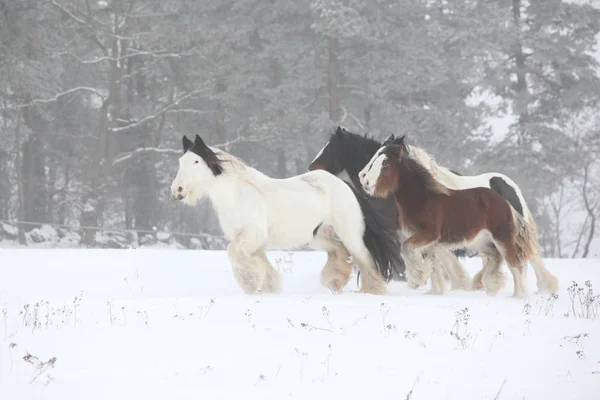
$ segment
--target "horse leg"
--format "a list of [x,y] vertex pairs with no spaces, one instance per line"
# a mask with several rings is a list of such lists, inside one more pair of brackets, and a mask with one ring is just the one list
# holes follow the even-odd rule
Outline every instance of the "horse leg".
[[502,255],[497,249],[485,255],[483,259],[485,263],[483,269],[479,272],[482,276],[481,280],[487,295],[494,296],[506,285],[506,275],[502,272],[501,267],[503,259]]
[[452,251],[440,245],[436,245],[431,250],[434,254],[436,262],[434,268],[438,267],[443,269],[445,273],[448,277],[451,283],[451,290],[468,290],[471,286],[471,279],[462,264]]
[[480,253],[481,255],[483,265],[482,266],[481,270],[476,273],[472,280],[472,290],[476,291],[484,289],[483,278],[484,273],[488,264],[487,256],[483,254]]
[[264,269],[265,273],[265,278],[262,286],[259,290],[263,293],[281,293],[281,274],[273,266],[268,259],[264,250],[257,251],[257,262],[261,264]]
[[433,243],[436,239],[433,235],[423,232],[417,232],[407,239],[402,245],[401,253],[406,265],[406,275],[408,284],[410,288],[417,288],[426,284],[428,278],[431,273],[432,264],[430,259],[426,260],[423,255],[423,248]]
[[558,280],[545,266],[541,256],[538,251],[530,260],[536,276],[537,284],[539,293],[549,293],[554,294],[558,293],[559,285]]
[[328,259],[326,264],[321,273],[321,283],[335,293],[340,293],[350,279],[352,272],[352,263],[346,249],[344,247],[343,251],[328,252]]
[[321,283],[332,291],[338,293],[348,282],[352,273],[353,260],[343,243],[335,239],[333,233],[334,233],[332,225],[322,225],[318,230],[313,241],[309,244],[312,248],[323,250],[327,252],[327,261],[321,272]]
[[507,241],[504,243],[500,243],[496,242],[494,243],[498,249],[502,254],[508,265],[514,281],[514,288],[513,297],[518,298],[523,298],[527,297],[527,286],[525,276],[525,263],[520,260],[518,256],[513,241]]
[[256,293],[262,289],[267,273],[264,263],[260,261],[260,255],[256,255],[257,251],[247,246],[248,242],[244,241],[240,234],[227,246],[227,252],[228,258],[232,265],[232,269],[235,280],[245,293],[250,294]]
[[424,263],[432,263],[431,272],[431,288],[425,293],[432,295],[440,295],[444,294],[447,290],[446,281],[445,269],[442,264],[440,259],[435,256],[433,252],[428,252],[425,254]]
[[361,288],[359,293],[382,294],[386,293],[386,284],[383,278],[377,269],[374,259],[363,240],[364,224],[362,217],[362,213],[348,213],[335,218],[333,225],[335,231],[342,243],[358,266],[360,273]]

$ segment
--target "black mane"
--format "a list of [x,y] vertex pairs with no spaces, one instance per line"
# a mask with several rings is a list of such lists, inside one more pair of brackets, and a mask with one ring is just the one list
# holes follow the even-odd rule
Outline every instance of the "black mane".
[[342,127],[343,137],[338,136],[334,133],[329,141],[334,147],[336,155],[341,162],[343,169],[345,169],[356,188],[360,188],[361,186],[358,178],[358,174],[370,160],[377,151],[382,145],[380,142],[368,136],[367,134],[361,135],[350,132]]

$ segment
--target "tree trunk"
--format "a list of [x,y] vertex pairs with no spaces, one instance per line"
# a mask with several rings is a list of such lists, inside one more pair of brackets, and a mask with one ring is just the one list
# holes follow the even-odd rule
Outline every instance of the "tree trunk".
[[589,170],[590,164],[587,164],[584,169],[584,178],[582,192],[584,203],[585,208],[590,218],[590,227],[584,248],[582,258],[585,258],[589,255],[590,247],[595,235],[596,221],[596,216],[595,211],[596,205],[590,203],[587,186],[588,180]]
[[[524,144],[527,138],[526,127],[529,118],[528,111],[528,88],[526,79],[525,64],[525,55],[523,51],[523,44],[521,39],[519,38],[514,45],[514,51],[513,55],[515,60],[516,67],[517,81],[515,85],[516,96],[515,101],[516,109],[518,116],[518,124],[519,128],[518,133],[518,144],[520,145]],[[521,0],[512,0],[512,12],[514,21],[517,31],[517,36],[520,37],[521,33]]]
[[9,170],[9,155],[4,151],[0,149],[0,219],[8,219],[9,217],[10,200],[11,196],[11,190]]
[[[25,209],[23,179],[20,166],[21,164],[21,137],[22,115],[21,109],[19,109],[17,113],[17,120],[15,132],[15,142],[16,158],[15,163],[17,174],[18,198],[18,208],[17,219],[20,221],[24,221]],[[25,228],[21,223],[18,223],[18,238],[20,245],[26,245]]]
[[[210,140],[225,141],[227,140],[225,123],[225,105],[223,100],[219,99],[217,102],[215,117],[215,137],[208,139]],[[223,79],[216,84],[216,92],[218,96],[226,92],[227,90],[227,85]]]
[[331,121],[338,122],[339,120],[340,102],[340,98],[338,86],[339,72],[338,54],[339,50],[339,39],[330,37],[328,40],[328,52],[329,56],[328,61],[328,82],[329,110],[329,117]]
[[37,134],[32,134],[28,140],[22,144],[22,152],[21,177],[23,185],[24,220],[35,222],[47,222],[47,187],[43,147],[41,137]]

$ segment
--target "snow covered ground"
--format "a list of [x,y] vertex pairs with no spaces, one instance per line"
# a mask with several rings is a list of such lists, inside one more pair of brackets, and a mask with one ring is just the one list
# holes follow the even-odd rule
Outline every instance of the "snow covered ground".
[[[284,294],[253,296],[243,295],[234,282],[224,252],[171,250],[0,250],[0,400],[178,399],[495,399],[520,399],[597,399],[600,392],[600,321],[598,301],[582,311],[580,298],[587,292],[586,279],[600,292],[600,260],[547,260],[547,265],[562,281],[559,297],[533,295],[526,301],[511,299],[512,283],[494,299],[481,292],[451,292],[444,296],[423,295],[426,290],[409,290],[404,283],[392,283],[386,296],[349,293],[357,287],[355,278],[342,295],[333,295],[319,285],[318,275],[326,254],[317,252],[269,253],[270,259],[284,275]],[[572,302],[567,288],[575,281],[583,288]],[[480,266],[479,258],[465,261],[472,275]],[[532,269],[528,276],[531,291],[536,287]]]

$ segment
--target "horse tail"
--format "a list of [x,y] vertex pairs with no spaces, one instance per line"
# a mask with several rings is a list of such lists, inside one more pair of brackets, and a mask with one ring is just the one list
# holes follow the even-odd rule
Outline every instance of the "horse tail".
[[517,210],[510,206],[516,231],[514,242],[517,257],[520,264],[524,264],[534,256],[539,253],[539,248],[537,243],[537,239],[535,235],[535,229],[529,224],[525,220]]
[[536,275],[538,288],[541,291],[547,291],[551,293],[557,293],[559,289],[559,284],[558,280],[545,266],[542,257],[541,249],[538,240],[537,225],[530,210],[527,208],[525,215],[533,240],[535,248],[535,253],[530,260],[531,263]]
[[406,281],[405,272],[406,267],[403,259],[401,255],[401,243],[393,224],[372,206],[365,194],[360,193],[349,183],[344,181],[352,190],[360,206],[365,224],[365,230],[363,236],[363,240],[367,249],[368,249],[372,256],[379,272],[388,283],[395,275],[402,281]]

